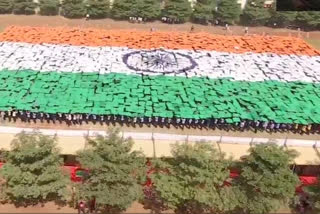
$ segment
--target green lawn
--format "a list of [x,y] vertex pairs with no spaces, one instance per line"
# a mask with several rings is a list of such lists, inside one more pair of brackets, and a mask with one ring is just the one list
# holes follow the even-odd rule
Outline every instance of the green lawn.
[[319,50],[320,50],[320,39],[305,39],[306,41],[307,42],[314,47]]

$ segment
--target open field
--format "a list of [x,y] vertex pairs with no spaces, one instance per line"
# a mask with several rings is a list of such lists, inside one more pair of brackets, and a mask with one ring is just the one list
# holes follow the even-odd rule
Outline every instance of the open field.
[[[195,28],[195,32],[199,32],[203,31],[216,34],[220,34],[225,35],[229,34],[240,35],[244,35],[244,26],[231,26],[230,28],[231,32],[226,32],[223,27],[219,26],[207,26],[196,24],[189,23],[172,25],[170,24],[164,24],[159,21],[142,24],[133,24],[126,21],[117,21],[110,19],[91,20],[87,21],[84,19],[67,19],[60,16],[40,16],[34,15],[30,16],[18,15],[0,15],[0,31],[6,27],[11,25],[30,26],[51,26],[49,27],[64,26],[86,28],[116,29],[129,29],[144,30],[149,31],[152,27],[159,31],[190,31],[192,24]],[[259,34],[268,33],[269,35],[288,36],[297,36],[298,32],[294,30],[284,29],[283,28],[277,29],[266,27],[249,27],[249,34]],[[320,39],[320,31],[309,32],[309,38],[314,39]],[[307,33],[301,31],[301,36],[307,36]]]

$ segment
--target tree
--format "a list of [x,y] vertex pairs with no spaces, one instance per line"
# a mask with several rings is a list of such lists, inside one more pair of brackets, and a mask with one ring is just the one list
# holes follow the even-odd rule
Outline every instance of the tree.
[[163,14],[164,16],[169,18],[176,21],[174,22],[176,23],[183,23],[187,21],[192,13],[192,10],[190,2],[187,0],[167,0],[164,7]]
[[207,24],[208,22],[212,22],[214,18],[214,13],[216,6],[216,1],[214,0],[198,0],[195,4],[193,10],[192,18],[194,22],[203,24]]
[[238,4],[237,0],[220,0],[218,5],[218,9],[216,13],[216,17],[221,21],[224,23],[231,24],[235,24],[235,22],[238,22],[240,17],[241,12],[241,8],[240,4]]
[[296,186],[299,184],[298,176],[290,170],[289,166],[293,161],[297,154],[292,150],[286,150],[282,147],[280,147],[275,144],[269,143],[271,144],[259,144],[249,149],[250,154],[239,165],[241,172],[239,177],[235,181],[233,185],[237,192],[238,205],[236,211],[239,213],[258,213],[263,214],[270,213],[279,209],[280,206],[284,204],[288,204],[289,201],[294,198]]
[[312,186],[310,186],[304,189],[308,194],[310,197],[312,209],[315,213],[319,213],[320,211],[320,179],[318,176],[318,180],[316,185]]
[[278,0],[272,3],[274,4],[272,5],[276,6],[276,7],[279,12],[288,11],[293,11],[297,10],[295,8],[294,1],[284,1]]
[[123,211],[128,208],[131,204],[142,196],[142,183],[144,180],[146,171],[144,155],[138,151],[132,151],[132,147],[134,142],[130,139],[124,139],[119,136],[119,130],[109,130],[108,136],[98,136],[92,139],[88,138],[88,144],[92,147],[83,151],[79,152],[79,160],[82,166],[83,167],[89,169],[89,174],[87,178],[78,188],[78,195],[87,200],[96,199],[96,205],[99,210],[112,213]]
[[[293,11],[278,11],[277,9],[277,5],[276,5],[279,1],[272,3],[272,7],[270,8],[270,12],[271,16],[269,20],[268,19],[268,24],[269,26],[278,27],[286,27],[289,25],[294,24],[295,20],[296,20],[297,12]],[[286,2],[289,3],[293,3],[291,2]],[[274,25],[275,24],[277,25]]]
[[12,13],[13,5],[13,1],[11,0],[1,0],[0,3],[0,14],[8,14]]
[[287,27],[287,26],[292,24],[295,22],[297,14],[297,12],[291,11],[277,12],[279,11],[274,10],[270,13],[272,14],[268,22],[270,26],[274,26],[274,23],[276,23],[276,27]]
[[161,13],[161,2],[158,0],[139,0],[137,5],[139,17],[143,18],[147,20],[153,20],[158,19]]
[[15,14],[19,14],[30,15],[35,13],[35,9],[37,5],[33,0],[13,0],[13,13]]
[[83,0],[63,0],[62,5],[62,15],[68,18],[81,18],[85,16],[87,12],[85,4]]
[[313,30],[320,29],[320,12],[314,11],[305,11],[301,12],[298,12],[296,19],[298,23],[302,26],[305,26],[306,28],[313,29]]
[[49,16],[58,15],[59,11],[59,0],[40,0],[39,3],[40,11],[40,15],[47,15]]
[[45,203],[49,201],[53,201],[60,202],[66,199],[68,196],[67,186],[69,179],[62,171],[62,161],[59,155],[59,151],[56,146],[56,137],[50,137],[42,135],[38,133],[27,134],[23,133],[18,134],[11,144],[11,151],[6,156],[6,162],[0,170],[0,174],[6,183],[2,186],[3,192],[8,200],[19,206],[19,205],[26,206]]
[[138,15],[138,0],[114,0],[112,6],[111,13],[113,18],[118,19],[129,19],[129,17],[137,17]]
[[229,162],[224,159],[223,154],[220,154],[212,145],[201,142],[194,145],[186,144],[178,144],[173,147],[172,152],[173,158],[158,160],[155,164],[156,172],[151,176],[156,193],[167,207],[173,209],[177,213],[186,214],[203,213],[213,211],[214,213],[231,210],[234,203],[232,202],[234,198],[230,187],[224,186],[224,182],[228,179],[230,171],[228,170]]
[[246,5],[243,11],[243,20],[245,24],[254,25],[265,25],[270,17],[271,17],[270,9],[264,7],[265,0],[249,0]]
[[89,0],[86,2],[88,9],[88,13],[90,16],[90,18],[103,18],[107,17],[110,8],[110,4],[109,0]]

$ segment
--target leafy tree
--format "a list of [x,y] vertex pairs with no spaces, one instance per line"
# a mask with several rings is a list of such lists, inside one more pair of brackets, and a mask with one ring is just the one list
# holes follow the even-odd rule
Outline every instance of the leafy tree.
[[273,3],[280,12],[285,11],[294,11],[295,9],[294,1],[290,1],[276,0],[278,1],[274,1]]
[[138,0],[114,0],[112,6],[111,13],[113,18],[118,19],[129,19],[129,17],[137,17],[138,15]]
[[187,0],[167,0],[164,7],[163,14],[165,16],[171,19],[175,20],[175,23],[182,23],[188,21],[189,18],[192,13],[191,3]]
[[216,5],[216,1],[214,0],[198,0],[195,4],[193,10],[192,18],[194,22],[203,24],[207,24],[208,22],[212,22],[214,17],[214,13]]
[[138,11],[139,17],[149,20],[153,20],[158,19],[161,13],[161,2],[158,0],[139,0],[138,3],[137,8],[138,6]]
[[273,26],[274,23],[276,23],[276,27],[285,27],[291,24],[295,23],[296,18],[297,14],[297,12],[289,11],[279,12],[274,10],[274,11],[271,12],[271,17],[268,22],[269,22],[269,25]]
[[35,13],[35,9],[37,5],[33,0],[13,0],[13,13],[16,14],[21,14],[28,15],[33,14]]
[[249,0],[246,5],[243,11],[243,22],[244,20],[245,24],[254,25],[265,25],[270,18],[271,16],[270,9],[264,7],[265,0]]
[[296,19],[298,23],[302,26],[304,26],[310,29],[320,29],[320,12],[314,11],[304,11],[302,12],[298,12],[297,17]]
[[81,18],[85,16],[87,12],[86,7],[86,6],[83,0],[63,0],[62,5],[62,15],[68,18]]
[[112,213],[123,211],[128,208],[131,204],[142,196],[142,183],[146,173],[145,158],[141,152],[137,151],[132,151],[132,147],[134,142],[130,139],[124,139],[119,136],[119,130],[110,130],[107,137],[99,136],[93,139],[88,138],[88,142],[91,148],[79,152],[79,160],[82,166],[89,169],[89,174],[87,178],[78,188],[78,195],[84,199],[89,200],[95,197],[97,208],[99,210]]
[[90,18],[104,18],[108,16],[110,4],[109,0],[89,0],[86,2],[87,8],[88,6],[88,11],[87,11],[90,16]]
[[59,151],[56,146],[56,137],[50,137],[35,133],[28,135],[22,132],[23,133],[18,134],[11,144],[11,152],[6,155],[6,162],[0,170],[0,174],[5,182],[2,188],[4,194],[9,201],[13,202],[17,206],[21,205],[26,206],[53,201],[60,202],[68,196],[67,186],[69,178],[63,174],[61,167],[62,161],[59,155]]
[[235,22],[238,22],[240,17],[241,11],[241,6],[242,5],[238,4],[237,0],[220,0],[218,6],[217,14],[216,15],[218,19],[224,23],[231,24],[235,24]]
[[40,0],[39,3],[40,11],[40,15],[50,15],[48,16],[58,15],[59,11],[59,0]]
[[0,3],[0,14],[8,14],[12,13],[13,5],[13,1],[11,0],[1,0]]
[[316,185],[312,186],[310,186],[304,189],[309,195],[310,196],[312,209],[315,213],[319,213],[320,211],[320,178],[318,178],[318,181]]
[[255,213],[266,214],[278,210],[281,205],[288,204],[289,200],[293,199],[295,194],[295,189],[299,182],[298,177],[290,170],[289,166],[297,154],[292,150],[286,150],[282,147],[279,147],[275,144],[269,143],[271,144],[260,144],[255,146],[250,149],[250,153],[243,162],[239,165],[241,170],[240,176],[235,180],[234,187],[237,191],[237,197],[239,205],[237,207],[236,212],[241,213]]
[[156,172],[151,176],[156,192],[166,206],[172,209],[177,213],[186,214],[203,213],[213,211],[214,213],[231,210],[234,206],[231,188],[223,185],[229,176],[229,169],[228,171],[229,162],[225,160],[222,154],[221,154],[211,145],[201,142],[194,145],[186,144],[175,145],[172,150],[173,158],[158,160],[155,164]]
[[[294,23],[296,19],[297,13],[298,12],[292,11],[277,11],[277,6],[278,0],[277,2],[273,2],[272,6],[270,10],[271,17],[270,18],[268,21],[268,25],[275,27],[286,27],[289,25]],[[273,24],[276,23],[276,25]],[[292,3],[291,1],[290,3]]]

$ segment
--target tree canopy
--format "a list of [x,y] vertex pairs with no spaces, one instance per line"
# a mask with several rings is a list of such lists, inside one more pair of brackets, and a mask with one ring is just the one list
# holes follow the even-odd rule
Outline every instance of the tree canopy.
[[299,184],[298,176],[291,171],[289,167],[297,153],[291,150],[286,150],[282,147],[269,143],[271,144],[259,144],[249,149],[250,154],[245,159],[239,166],[241,171],[240,176],[235,181],[233,185],[238,191],[237,194],[238,204],[237,211],[240,213],[245,213],[266,214],[278,210],[281,205],[286,204],[292,199],[294,198],[296,186]]
[[39,1],[40,15],[50,15],[48,16],[58,15],[59,11],[59,0],[41,0]]
[[138,6],[138,16],[147,20],[154,20],[160,17],[161,11],[161,2],[158,0],[139,0],[138,3],[137,8]]
[[12,13],[13,5],[13,1],[11,0],[1,0],[0,3],[0,14],[8,14]]
[[168,0],[165,2],[165,6],[163,10],[163,15],[171,19],[175,20],[175,23],[182,23],[188,21],[192,13],[191,3],[187,0]]
[[138,151],[132,151],[132,147],[134,142],[130,139],[124,139],[119,136],[119,130],[109,130],[106,136],[98,136],[94,138],[87,138],[90,147],[80,152],[78,159],[82,167],[89,169],[89,174],[86,180],[78,186],[78,196],[86,200],[96,199],[97,210],[115,213],[126,210],[133,202],[141,198],[143,193],[141,184],[144,182],[146,171],[144,155]]
[[206,24],[209,22],[213,22],[215,9],[216,7],[216,0],[197,0],[195,4],[193,9],[192,18],[194,22],[202,24]]
[[297,15],[296,19],[299,24],[304,27],[311,29],[315,29],[320,28],[320,12],[316,11],[304,11],[302,12],[298,12]]
[[0,176],[5,180],[2,190],[6,199],[18,206],[26,206],[45,203],[49,201],[64,201],[68,195],[67,186],[69,179],[63,172],[61,168],[62,164],[62,161],[59,155],[59,151],[56,146],[56,137],[50,137],[35,133],[30,134],[20,133],[16,137],[11,144],[11,151],[5,156],[6,162],[0,170]]
[[62,11],[62,15],[68,18],[81,18],[85,16],[87,12],[86,6],[83,0],[63,0],[62,3],[62,8],[61,6]]
[[265,25],[270,18],[271,16],[270,9],[264,7],[265,3],[265,0],[248,0],[245,7],[243,11],[243,21],[245,24],[254,25]]
[[13,0],[13,13],[16,14],[30,15],[35,13],[35,9],[37,5],[33,0]]
[[110,8],[110,4],[109,0],[87,0],[86,3],[87,8],[87,12],[90,16],[90,18],[98,19],[99,18],[106,18],[109,13]]
[[112,6],[111,13],[113,18],[118,19],[129,19],[129,17],[137,17],[138,15],[138,0],[114,0]]
[[230,24],[234,24],[239,21],[240,16],[241,12],[241,6],[242,5],[238,4],[237,0],[220,0],[218,5],[218,9],[216,13],[216,17],[221,21],[224,23]]
[[210,211],[218,212],[223,211],[232,210],[233,202],[234,198],[232,192],[231,187],[224,186],[224,182],[229,178],[229,169],[228,171],[229,162],[224,159],[223,155],[218,152],[212,145],[201,142],[194,145],[186,144],[177,144],[172,149],[173,158],[158,160],[155,164],[156,172],[151,176],[156,193],[167,207],[173,209],[177,213],[185,214],[204,213]]

